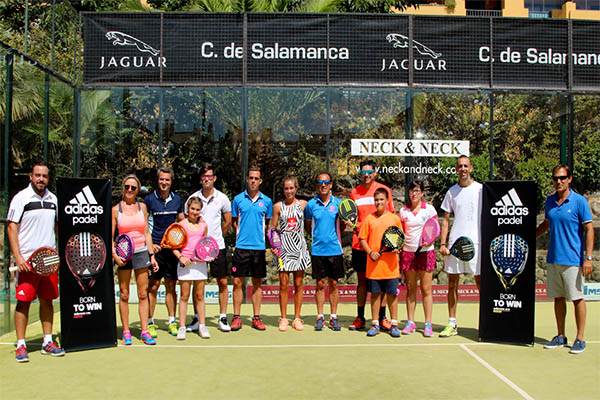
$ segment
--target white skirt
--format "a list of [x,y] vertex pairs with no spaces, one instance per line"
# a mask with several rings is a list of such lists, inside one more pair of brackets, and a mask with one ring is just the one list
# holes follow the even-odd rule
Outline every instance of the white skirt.
[[196,262],[191,264],[185,268],[182,263],[178,263],[177,270],[178,280],[207,280],[208,276],[207,271],[208,270],[206,262]]

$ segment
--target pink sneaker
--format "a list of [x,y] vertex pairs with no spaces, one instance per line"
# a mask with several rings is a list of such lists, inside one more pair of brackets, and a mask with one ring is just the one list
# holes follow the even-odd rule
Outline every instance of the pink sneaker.
[[402,334],[407,335],[408,335],[414,332],[416,328],[416,327],[415,323],[411,321],[407,321],[406,325],[405,326],[402,331]]
[[433,331],[431,322],[427,322],[426,321],[425,326],[423,333],[423,336],[426,337],[432,337],[433,335]]

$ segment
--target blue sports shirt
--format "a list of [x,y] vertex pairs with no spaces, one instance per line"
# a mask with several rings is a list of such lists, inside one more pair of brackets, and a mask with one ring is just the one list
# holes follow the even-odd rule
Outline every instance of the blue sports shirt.
[[144,201],[148,209],[149,219],[149,228],[152,238],[153,244],[160,244],[165,231],[172,223],[176,222],[178,214],[183,212],[183,199],[178,195],[171,192],[166,200],[162,199],[157,190],[145,196]]
[[271,218],[273,206],[272,201],[269,197],[260,192],[256,200],[253,202],[247,191],[236,195],[233,200],[231,209],[232,217],[238,217],[236,237],[236,248],[251,250],[265,250],[265,218]]
[[341,200],[330,194],[330,200],[325,205],[318,196],[315,197],[308,202],[305,208],[305,220],[311,220],[312,238],[311,254],[317,256],[335,256],[343,253],[341,243],[341,233],[338,215],[338,207]]
[[570,189],[570,194],[560,206],[557,201],[556,193],[546,198],[545,213],[545,217],[550,223],[550,241],[547,256],[547,262],[551,264],[567,265],[572,266],[579,266],[583,265],[584,255],[584,249],[583,224],[592,221],[592,216],[588,203],[584,197]]

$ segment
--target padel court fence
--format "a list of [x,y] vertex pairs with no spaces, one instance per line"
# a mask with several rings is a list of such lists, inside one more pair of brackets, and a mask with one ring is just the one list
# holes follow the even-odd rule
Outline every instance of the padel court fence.
[[[483,17],[452,18],[382,15],[294,14],[253,14],[101,13],[76,15],[63,24],[44,22],[36,32],[42,37],[55,39],[30,42],[27,50],[2,42],[0,49],[0,111],[1,141],[0,212],[4,218],[11,197],[27,184],[31,161],[42,159],[48,162],[52,177],[109,177],[116,189],[125,174],[135,171],[147,188],[154,186],[155,169],[166,164],[175,169],[174,190],[185,196],[198,189],[201,163],[213,161],[218,175],[217,187],[231,197],[244,188],[244,177],[250,163],[263,168],[262,191],[275,199],[281,198],[280,181],[290,171],[299,177],[301,198],[314,196],[313,175],[327,168],[333,175],[336,193],[343,196],[359,182],[357,167],[362,157],[351,152],[351,139],[468,140],[477,179],[530,179],[538,182],[538,211],[550,188],[550,167],[560,161],[573,166],[576,190],[587,194],[600,191],[600,157],[600,24],[591,21],[541,20]],[[379,179],[391,187],[398,205],[404,200],[406,182],[418,177],[426,180],[428,197],[437,206],[455,179],[452,157],[397,157],[378,154]],[[0,331],[9,330],[12,293],[7,268],[10,255],[2,221],[3,303]],[[355,280],[348,265],[347,284]]]

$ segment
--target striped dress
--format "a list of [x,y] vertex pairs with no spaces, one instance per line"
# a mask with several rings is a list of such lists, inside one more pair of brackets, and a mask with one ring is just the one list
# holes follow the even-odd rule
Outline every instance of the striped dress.
[[[300,202],[296,201],[291,205],[287,206],[282,200],[281,204],[278,227],[281,234],[282,245],[281,258],[284,268],[283,270],[288,272],[297,271],[303,271],[312,265],[307,245],[304,236],[304,214]],[[274,266],[278,268],[278,261],[273,259]]]

